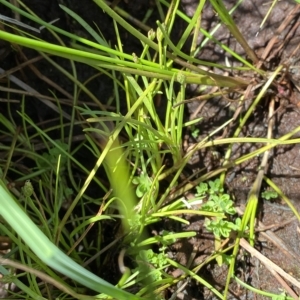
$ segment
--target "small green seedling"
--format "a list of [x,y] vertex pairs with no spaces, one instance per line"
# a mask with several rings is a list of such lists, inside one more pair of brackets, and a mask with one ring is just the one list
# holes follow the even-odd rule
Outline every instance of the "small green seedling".
[[277,192],[273,190],[267,190],[263,192],[262,192],[261,196],[266,200],[269,200],[278,198],[278,196],[279,196]]
[[[220,182],[220,179],[216,179],[215,181],[210,181],[207,183],[200,183],[196,188],[197,192],[195,196],[198,197],[208,197],[208,201],[202,206],[202,210],[210,212],[217,212],[222,213],[226,215],[232,215],[236,214],[236,210],[233,205],[234,203],[228,194],[224,193],[224,190]],[[241,219],[236,217],[235,221],[225,220],[220,217],[215,217],[211,219],[206,218],[204,225],[208,231],[213,232],[215,239],[215,249],[218,250],[221,244],[221,238],[227,238],[230,236],[231,232],[239,230],[241,223]],[[223,253],[217,260],[218,264],[221,265],[225,261],[226,263],[226,257]]]
[[57,166],[57,162],[60,155],[61,156],[60,161],[60,172],[62,172],[65,168],[67,164],[67,157],[65,153],[60,149],[63,149],[64,151],[68,151],[68,144],[64,143],[60,141],[56,141],[56,143],[60,146],[58,147],[53,147],[49,149],[49,152],[45,152],[42,156],[46,159],[45,160],[41,160],[43,159],[38,160],[40,167],[44,167],[47,168],[48,166],[49,165],[44,162],[46,161],[50,162],[50,163],[54,168]]
[[206,219],[205,222],[205,226],[207,230],[213,232],[216,237],[221,238],[221,237],[228,238],[231,232],[233,231],[237,231],[240,227],[241,223],[241,219],[239,218],[238,217],[235,221],[235,223],[215,218],[217,219],[212,220]]
[[198,138],[200,133],[200,129],[195,126],[196,125],[192,125],[191,128],[191,133],[192,137],[196,139]]
[[[155,282],[163,279],[163,274],[162,270],[168,265],[167,256],[165,253],[159,252],[161,253],[155,253],[152,249],[148,249],[146,250],[141,250],[137,256],[136,260],[138,264],[138,266],[134,271],[134,272],[138,271],[137,281],[138,280],[142,280],[146,278],[146,277],[150,278],[150,282]],[[149,268],[150,265],[150,270]]]
[[202,209],[207,211],[214,212],[220,212],[226,214],[232,215],[236,213],[236,211],[233,205],[235,203],[231,200],[230,195],[224,193],[224,190],[220,183],[220,179],[216,179],[215,181],[209,181],[208,184],[203,182],[199,184],[196,188],[197,193],[194,195],[197,197],[202,197],[200,198],[208,197],[208,201],[202,206]]
[[142,174],[138,177],[134,177],[132,181],[133,184],[137,185],[136,190],[136,194],[138,198],[142,198],[151,188],[151,185],[152,183],[147,174]]

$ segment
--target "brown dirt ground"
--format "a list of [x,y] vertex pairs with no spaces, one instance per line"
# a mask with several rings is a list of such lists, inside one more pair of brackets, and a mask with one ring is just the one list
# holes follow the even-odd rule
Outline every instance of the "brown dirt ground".
[[[293,215],[284,203],[279,200],[275,202],[262,201],[259,208],[259,219],[265,226],[276,225],[274,228],[259,234],[256,248],[263,254],[295,278],[300,280],[299,237],[297,221],[291,219]],[[265,25],[258,35],[259,27],[269,7],[258,0],[245,0],[233,14],[236,24],[251,47],[260,55],[284,19],[295,6],[294,1],[282,1],[277,3]],[[269,160],[267,175],[285,192],[299,212],[300,188],[299,184],[300,170],[300,145],[285,147],[278,147],[273,151]],[[204,106],[196,100],[188,105],[189,117],[204,117],[199,125],[201,136],[205,136],[233,115],[234,104],[228,106],[228,100],[217,98],[207,101]],[[213,236],[204,230],[202,219],[191,218],[189,227],[184,229],[199,231],[198,237],[184,242],[180,241],[170,249],[170,254],[180,262],[184,265],[196,245],[195,264],[203,261],[213,250]],[[260,161],[260,156],[230,170],[226,179],[227,188],[235,198],[237,206],[243,206],[247,199],[247,195],[255,178]],[[260,261],[241,252],[240,256],[244,259],[238,266],[237,271],[246,282],[258,288],[280,294],[282,287],[268,269],[262,266]],[[299,92],[292,86],[291,91],[287,98],[289,102],[275,116],[274,137],[280,137],[300,125],[298,102]],[[45,1],[29,0],[24,2],[42,18],[48,21],[59,18],[58,26],[78,34],[84,34],[60,9],[57,1],[49,0]],[[91,22],[95,22],[113,44],[115,40],[113,25],[108,16],[101,13],[92,1],[86,1],[84,6],[78,1],[65,1],[64,4]],[[267,104],[260,104],[243,132],[243,136],[266,136]],[[223,289],[226,278],[226,266],[219,267],[212,263],[198,273],[219,289]],[[190,280],[182,292],[172,299],[216,299],[211,292]],[[41,73],[60,85],[67,91],[72,93],[72,84],[43,60],[34,65]],[[226,56],[231,64],[235,65],[233,59],[217,46],[209,42],[198,55],[199,58],[223,64]],[[32,70],[28,68],[14,74],[39,92],[51,96],[48,84],[33,74]],[[280,53],[269,62],[270,69],[288,59],[299,42],[300,28],[297,28]],[[204,167],[209,171],[221,163],[212,158],[211,152],[202,152],[194,156],[189,165],[194,172]],[[32,118],[39,121],[53,118],[53,111],[34,98],[28,98],[31,104],[27,112]],[[131,1],[119,4],[135,18],[142,19],[149,6],[148,1]],[[242,48],[223,26],[215,34],[216,38],[240,54],[244,54]],[[109,97],[112,89],[111,82],[93,81],[88,87],[102,100]],[[249,292],[234,283],[230,287],[230,299],[266,299]],[[202,26],[209,31],[216,25],[217,19],[212,9],[207,5],[202,16],[203,21]],[[140,49],[139,41],[128,39],[128,34],[121,30],[125,52],[130,53],[139,53]],[[11,52],[1,62],[1,67],[7,70],[19,64],[23,59],[15,53]],[[254,151],[259,145],[246,144],[241,146],[234,145],[233,158]],[[298,25],[300,9],[280,37],[274,48],[279,47],[292,27]],[[191,17],[199,1],[181,0],[181,8]],[[92,75],[94,71],[78,63],[78,78],[83,82]],[[189,86],[189,93],[191,97],[199,94],[197,86]],[[69,70],[69,63],[56,57],[56,61]],[[35,57],[33,51],[23,50],[28,57]],[[223,155],[227,148],[218,147],[216,151]],[[187,132],[187,143],[196,142]],[[148,25],[155,28],[155,18],[149,20]],[[51,37],[43,31],[42,37],[51,41]],[[6,114],[6,106],[1,104],[0,112]],[[175,26],[178,32],[182,31],[180,22]],[[229,1],[225,1],[230,8],[236,1]],[[169,296],[177,289],[175,287],[169,290]],[[4,14],[11,14],[0,6]],[[199,44],[203,41],[203,37],[199,35]],[[57,97],[67,97],[57,92]],[[287,219],[292,221],[288,224],[283,224]],[[290,285],[299,294],[300,290]],[[19,110],[18,103],[14,108]],[[197,116],[192,114],[198,110]],[[165,224],[166,228],[173,225]]]

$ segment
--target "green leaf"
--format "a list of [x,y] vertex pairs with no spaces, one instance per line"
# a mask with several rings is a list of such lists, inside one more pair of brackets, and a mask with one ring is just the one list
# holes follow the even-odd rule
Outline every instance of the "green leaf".
[[197,197],[204,197],[204,196],[207,192],[208,191],[208,187],[207,183],[202,182],[196,187],[196,191],[197,191],[195,195]]
[[240,227],[236,224],[235,223],[220,219],[212,220],[206,219],[205,222],[205,226],[207,230],[213,232],[215,236],[220,237],[218,238],[223,237],[228,238],[231,232],[231,231],[240,229],[238,228]]
[[262,192],[261,196],[263,196],[261,197],[267,200],[279,198],[277,197],[279,196],[277,192],[273,190],[265,190],[267,191]]
[[133,184],[137,185],[136,190],[136,194],[138,198],[142,198],[151,188],[151,185],[152,183],[147,174],[142,174],[138,177],[134,177],[132,181]]
[[210,194],[214,194],[223,193],[224,191],[223,187],[222,186],[219,178],[214,181],[210,181],[208,182],[210,187],[210,191],[209,192]]
[[191,134],[193,138],[194,137],[195,139],[198,138],[200,131],[199,129],[194,129]]

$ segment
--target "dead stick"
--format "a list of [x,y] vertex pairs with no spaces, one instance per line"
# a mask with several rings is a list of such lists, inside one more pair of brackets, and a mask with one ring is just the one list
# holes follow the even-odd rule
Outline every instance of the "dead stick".
[[263,255],[249,244],[243,237],[241,240],[240,238],[240,246],[244,248],[246,250],[253,256],[255,257],[266,266],[269,268],[267,269],[271,269],[273,270],[279,274],[284,278],[290,282],[297,287],[300,288],[300,282],[298,281],[293,277],[287,273],[281,268]]

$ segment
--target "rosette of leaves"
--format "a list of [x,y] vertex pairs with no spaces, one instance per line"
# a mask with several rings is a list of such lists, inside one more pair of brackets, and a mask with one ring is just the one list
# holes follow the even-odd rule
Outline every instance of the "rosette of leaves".
[[140,176],[136,177],[133,178],[132,183],[136,185],[136,194],[138,198],[141,198],[150,190],[151,186],[152,183],[147,174],[143,174],[143,172]]

